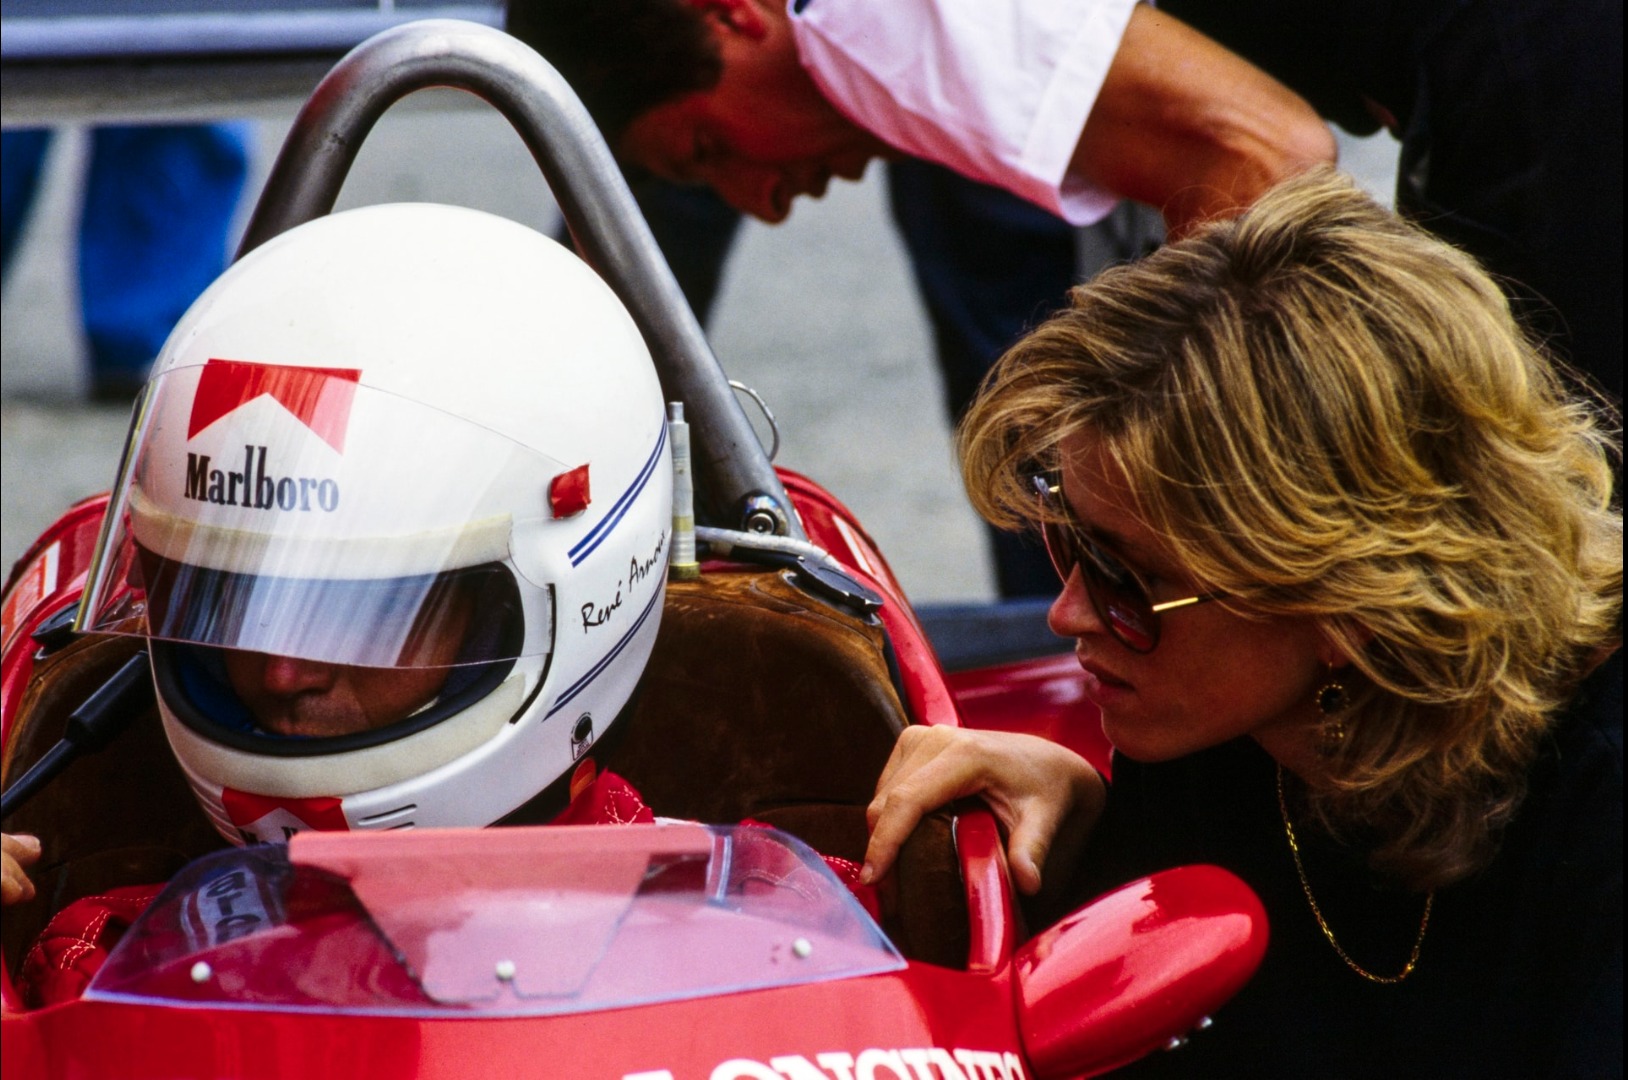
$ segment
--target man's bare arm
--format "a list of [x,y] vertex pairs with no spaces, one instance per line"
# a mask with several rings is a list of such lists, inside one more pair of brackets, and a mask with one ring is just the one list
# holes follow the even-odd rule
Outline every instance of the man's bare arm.
[[1179,237],[1204,220],[1241,210],[1278,181],[1319,163],[1333,163],[1336,151],[1332,134],[1310,105],[1281,83],[1185,24],[1144,4],[1136,7],[1073,156],[1071,168],[1078,175],[1120,195],[1161,209],[1172,237]]

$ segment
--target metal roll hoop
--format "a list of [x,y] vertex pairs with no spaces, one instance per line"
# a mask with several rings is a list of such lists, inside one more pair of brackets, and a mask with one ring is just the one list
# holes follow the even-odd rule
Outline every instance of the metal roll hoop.
[[239,257],[292,227],[330,213],[361,144],[384,111],[411,92],[433,87],[459,88],[482,98],[507,118],[536,159],[583,257],[623,300],[650,348],[667,399],[683,401],[692,429],[700,518],[730,528],[747,528],[746,513],[762,529],[764,498],[771,502],[778,534],[804,537],[784,489],[658,247],[598,129],[564,78],[531,48],[492,27],[454,20],[425,20],[385,30],[357,46],[328,73],[301,110],[272,169],[238,252]]

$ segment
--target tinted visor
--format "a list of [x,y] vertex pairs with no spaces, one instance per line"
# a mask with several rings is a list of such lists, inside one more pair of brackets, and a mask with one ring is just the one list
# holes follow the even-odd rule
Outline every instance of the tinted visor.
[[477,626],[518,626],[519,594],[506,569],[493,565],[434,574],[371,580],[292,579],[198,568],[141,550],[138,562],[150,635],[159,639],[350,665],[377,667],[440,667],[513,658],[517,644],[512,635],[479,633]]

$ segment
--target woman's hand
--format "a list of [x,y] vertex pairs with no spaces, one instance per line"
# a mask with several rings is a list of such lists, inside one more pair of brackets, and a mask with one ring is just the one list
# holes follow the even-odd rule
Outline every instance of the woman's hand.
[[879,781],[877,794],[866,811],[871,835],[860,880],[871,884],[889,871],[904,841],[926,814],[956,799],[976,795],[987,802],[1008,833],[1008,858],[1018,889],[1031,896],[1041,888],[1041,871],[1050,853],[1072,861],[1102,810],[1106,790],[1100,776],[1083,758],[1055,742],[1026,734],[917,725],[903,731]]
[[0,885],[0,903],[7,906],[32,899],[35,894],[34,887],[24,870],[37,862],[41,853],[40,841],[33,836],[0,834],[0,876],[4,877]]

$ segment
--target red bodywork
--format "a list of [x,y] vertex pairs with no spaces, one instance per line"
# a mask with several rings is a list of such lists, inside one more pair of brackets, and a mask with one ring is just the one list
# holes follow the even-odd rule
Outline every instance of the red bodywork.
[[[638,1077],[642,1080],[873,1080],[1003,1080],[1101,1071],[1137,1057],[1194,1027],[1249,978],[1265,949],[1266,925],[1258,900],[1233,876],[1212,867],[1185,867],[1125,886],[1023,945],[997,824],[987,811],[971,810],[957,819],[956,838],[970,921],[971,947],[964,971],[913,962],[880,974],[563,1015],[484,1017],[382,1016],[80,1000],[35,1011],[22,1010],[7,973],[0,1029],[5,1076],[293,1076],[310,1077],[445,1076]],[[896,654],[910,715],[918,722],[1033,731],[1072,745],[1106,770],[1107,747],[1069,656],[946,676],[881,554],[850,513],[824,489],[802,476],[781,473],[809,537],[887,600],[881,614]],[[10,725],[34,665],[29,633],[77,599],[106,499],[77,504],[29,551],[7,589],[3,681],[4,723]],[[331,838],[343,850],[374,838],[348,835]]]

